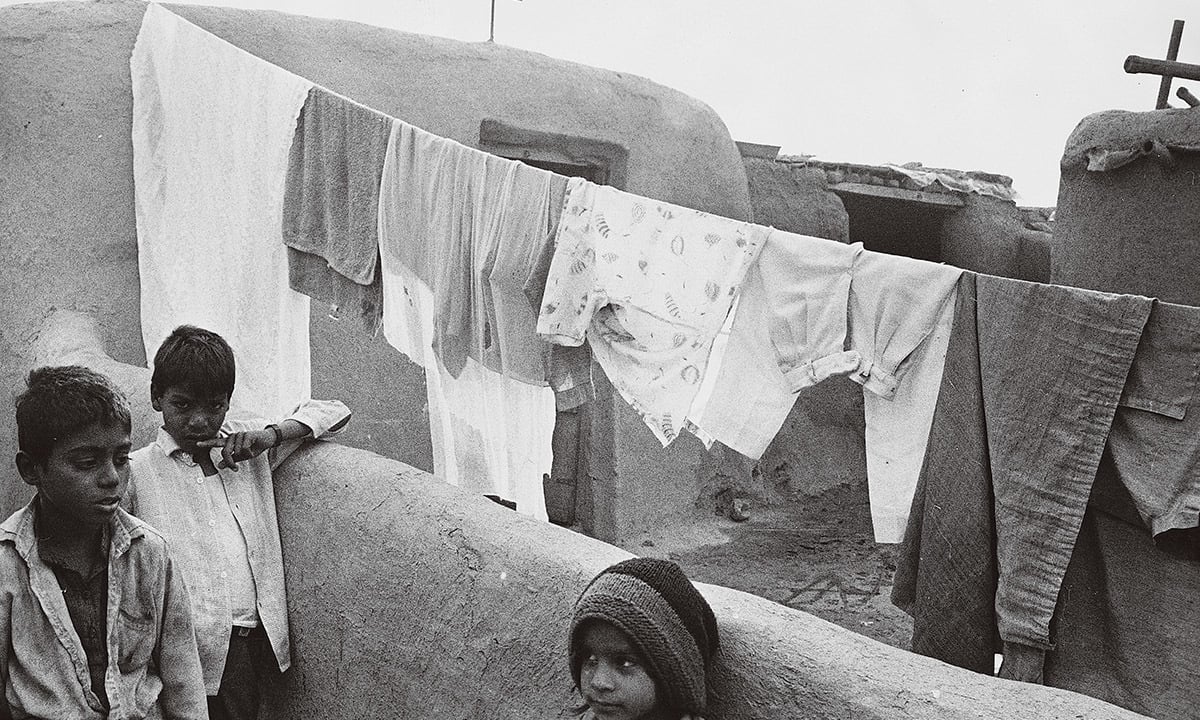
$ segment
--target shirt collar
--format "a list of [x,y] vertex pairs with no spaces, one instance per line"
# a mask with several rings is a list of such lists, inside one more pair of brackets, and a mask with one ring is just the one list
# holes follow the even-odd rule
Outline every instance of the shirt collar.
[[[13,542],[17,551],[27,563],[37,544],[37,540],[34,525],[38,500],[36,495],[28,504],[0,524],[0,541]],[[119,557],[129,548],[133,541],[144,536],[143,523],[129,514],[123,508],[117,508],[109,528],[109,552]]]
[[165,429],[160,427],[157,434],[155,443],[159,446],[163,453],[169,457],[177,453],[184,453],[186,456],[191,454],[184,451],[176,441]]

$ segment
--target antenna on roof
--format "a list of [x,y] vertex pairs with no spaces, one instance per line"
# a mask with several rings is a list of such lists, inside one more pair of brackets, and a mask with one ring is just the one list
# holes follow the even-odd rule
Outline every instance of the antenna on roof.
[[496,0],[491,0],[491,7],[490,22],[488,42],[494,42],[495,13]]

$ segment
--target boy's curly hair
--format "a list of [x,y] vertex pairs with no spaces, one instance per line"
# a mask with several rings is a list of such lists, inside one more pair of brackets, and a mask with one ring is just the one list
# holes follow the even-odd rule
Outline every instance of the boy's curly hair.
[[71,433],[95,423],[120,424],[127,432],[131,430],[131,417],[129,404],[123,393],[106,377],[82,366],[53,366],[37,368],[28,374],[26,390],[17,397],[15,403],[19,450],[30,455],[39,464],[44,465],[52,452],[54,444]]
[[180,325],[161,344],[154,358],[154,367],[151,380],[151,397],[159,398],[171,387],[180,387],[196,395],[209,396],[222,393],[232,395],[235,382],[235,363],[233,351],[227,342],[217,333],[190,325]]

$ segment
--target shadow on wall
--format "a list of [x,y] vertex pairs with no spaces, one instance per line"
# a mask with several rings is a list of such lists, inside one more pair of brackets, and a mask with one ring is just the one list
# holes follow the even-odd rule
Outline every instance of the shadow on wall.
[[[593,573],[629,555],[613,546],[510,512],[481,497],[470,496],[398,461],[331,443],[317,443],[297,453],[277,470],[276,495],[284,552],[295,665],[277,690],[272,718],[321,718],[328,720],[407,717],[468,719],[567,718],[575,701],[567,668],[565,634],[573,601]],[[1140,716],[1074,693],[990,678],[883,645],[807,614],[725,587],[700,585],[719,619],[722,646],[710,679],[714,696],[708,718],[1032,718],[1136,718]],[[82,363],[113,378],[131,398],[136,438],[156,424],[146,397],[150,371],[116,362],[105,354],[90,318],[61,311],[50,317],[40,336],[37,358],[40,363]]]

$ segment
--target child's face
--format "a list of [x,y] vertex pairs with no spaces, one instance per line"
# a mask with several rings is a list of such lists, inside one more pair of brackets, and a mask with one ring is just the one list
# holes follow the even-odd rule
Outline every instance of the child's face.
[[585,627],[582,642],[583,661],[580,674],[580,691],[585,702],[598,720],[647,720],[660,717],[655,681],[647,672],[644,659],[625,634],[608,623],[595,621]]
[[95,423],[70,434],[55,443],[45,464],[39,465],[26,453],[18,453],[18,468],[25,481],[37,487],[42,501],[50,504],[57,513],[90,528],[100,527],[109,522],[126,492],[129,476],[129,455],[131,447],[129,431],[119,424]]
[[152,397],[153,408],[163,414],[163,427],[182,449],[190,452],[196,450],[196,443],[200,441],[215,438],[223,422],[229,406],[229,395],[225,393],[206,396],[178,387],[171,387],[164,391],[161,396]]

